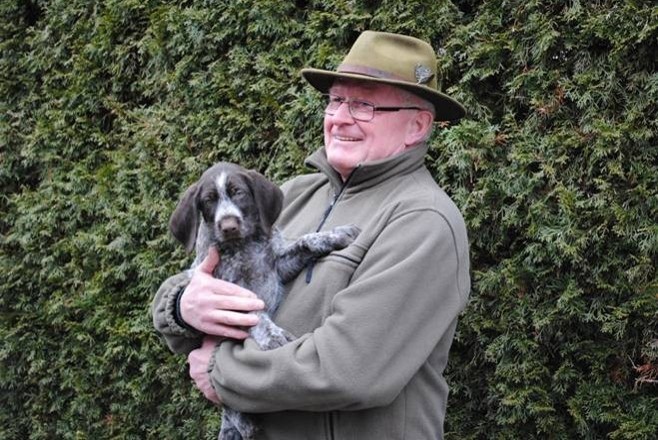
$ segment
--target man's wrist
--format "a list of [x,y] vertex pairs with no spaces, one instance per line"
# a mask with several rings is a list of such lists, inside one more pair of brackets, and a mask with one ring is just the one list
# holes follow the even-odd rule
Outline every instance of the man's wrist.
[[175,321],[179,326],[191,331],[196,331],[196,329],[187,323],[182,316],[181,311],[181,299],[185,289],[188,285],[181,285],[175,293],[174,305],[172,313]]
[[180,310],[180,303],[181,297],[190,280],[189,275],[180,274],[171,280],[174,282],[170,289],[166,300],[165,315],[169,329],[172,333],[189,337],[196,337],[203,334],[187,323],[182,317]]

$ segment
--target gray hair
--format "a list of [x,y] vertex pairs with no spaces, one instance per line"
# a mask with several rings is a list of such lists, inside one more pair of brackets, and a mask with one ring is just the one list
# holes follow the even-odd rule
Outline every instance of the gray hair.
[[[433,121],[436,115],[436,110],[434,104],[428,101],[413,93],[398,87],[395,87],[398,96],[401,100],[404,106],[414,106],[419,107],[430,112],[432,115]],[[434,124],[431,124],[429,129],[425,137],[424,136],[423,142],[427,142],[430,138],[433,133],[434,129]]]

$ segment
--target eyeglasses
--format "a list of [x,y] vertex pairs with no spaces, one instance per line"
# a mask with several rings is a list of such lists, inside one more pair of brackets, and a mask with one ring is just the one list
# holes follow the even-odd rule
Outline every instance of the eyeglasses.
[[392,112],[402,110],[425,110],[419,107],[409,106],[378,106],[366,101],[346,98],[331,94],[324,94],[327,104],[325,108],[325,113],[329,115],[334,115],[343,103],[347,103],[350,114],[353,119],[364,122],[371,121],[374,117],[376,111]]

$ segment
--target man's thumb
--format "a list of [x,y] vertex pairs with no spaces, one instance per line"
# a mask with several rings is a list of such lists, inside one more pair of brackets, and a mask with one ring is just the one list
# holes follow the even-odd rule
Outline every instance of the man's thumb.
[[207,255],[198,267],[200,271],[208,274],[212,274],[215,268],[218,264],[220,259],[219,254],[217,250],[214,246],[210,246]]

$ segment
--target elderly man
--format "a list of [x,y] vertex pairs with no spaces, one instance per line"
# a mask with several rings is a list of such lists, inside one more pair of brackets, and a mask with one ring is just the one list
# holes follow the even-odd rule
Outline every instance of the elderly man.
[[173,351],[189,354],[190,374],[209,401],[222,402],[242,412],[253,413],[263,439],[442,439],[448,387],[443,376],[459,313],[464,309],[470,289],[468,246],[465,224],[456,206],[434,181],[423,162],[434,121],[457,120],[465,114],[461,105],[437,90],[436,58],[430,44],[404,35],[367,31],[361,34],[337,71],[302,69],[303,78],[327,97],[324,121],[324,146],[308,158],[307,164],[318,172],[301,176],[283,185],[285,200],[278,226],[285,237],[293,239],[319,228],[326,229],[345,224],[356,224],[362,232],[353,244],[322,259],[287,286],[287,296],[274,320],[299,339],[272,351],[260,351],[242,328],[255,324],[256,316],[241,312],[258,310],[264,305],[250,292],[210,276],[219,256],[212,252],[190,277],[182,273],[165,281],[153,302],[154,325]]

